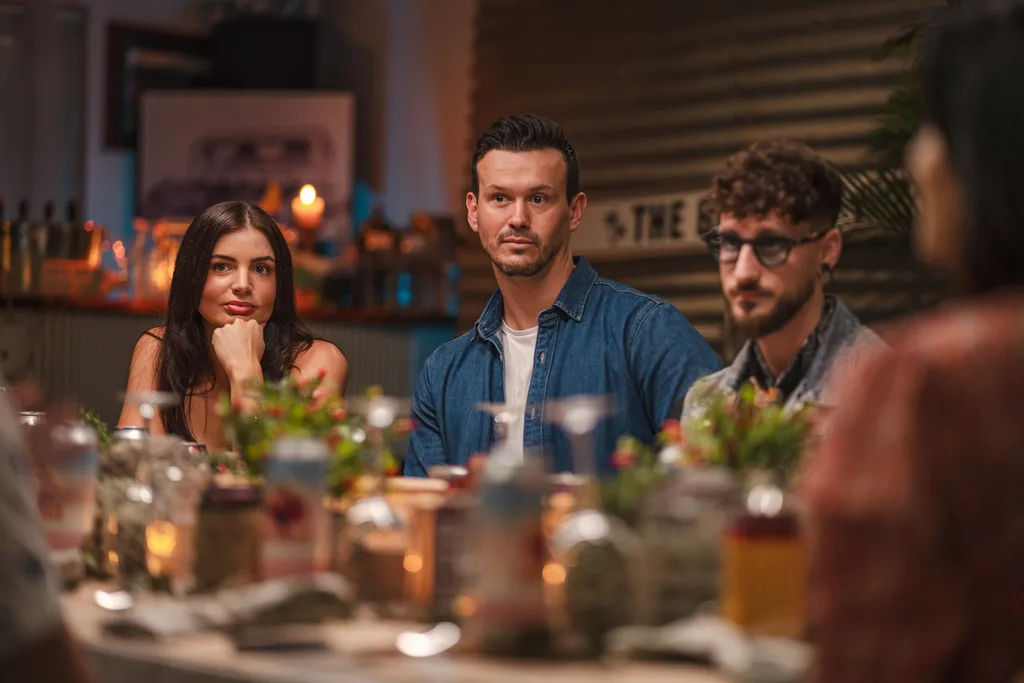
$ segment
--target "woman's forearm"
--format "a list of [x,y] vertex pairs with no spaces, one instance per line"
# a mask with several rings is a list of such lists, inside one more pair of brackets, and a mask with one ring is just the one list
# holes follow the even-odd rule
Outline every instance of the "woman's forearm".
[[261,367],[257,366],[244,372],[238,372],[229,378],[229,389],[232,406],[246,413],[254,413],[258,407],[258,390],[264,379]]

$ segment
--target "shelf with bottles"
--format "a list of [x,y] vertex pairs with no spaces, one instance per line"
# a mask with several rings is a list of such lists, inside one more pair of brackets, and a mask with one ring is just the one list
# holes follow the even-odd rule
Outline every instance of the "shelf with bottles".
[[117,277],[101,270],[102,251],[107,247],[104,228],[89,220],[81,221],[78,201],[73,199],[67,201],[63,220],[57,217],[56,202],[46,202],[41,218],[33,218],[29,201],[24,199],[19,202],[16,215],[10,219],[6,217],[4,200],[0,197],[0,294],[7,296],[38,296],[77,293],[96,296],[106,295],[120,284]]

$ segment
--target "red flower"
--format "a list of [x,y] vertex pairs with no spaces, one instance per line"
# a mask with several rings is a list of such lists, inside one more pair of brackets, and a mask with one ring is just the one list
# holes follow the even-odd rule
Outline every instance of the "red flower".
[[283,417],[285,413],[284,409],[280,405],[272,404],[266,408],[268,416],[275,419],[279,419]]
[[342,421],[347,419],[347,410],[344,408],[339,408],[334,410],[331,416],[334,420],[338,421]]
[[217,466],[217,471],[220,473],[226,473],[227,471],[227,467],[223,464],[221,464]]
[[412,427],[412,420],[408,418],[402,418],[397,420],[395,426],[396,430],[400,433],[407,433],[411,431]]
[[398,475],[398,468],[394,465],[388,465],[384,470],[384,475],[387,477],[392,477]]
[[341,443],[342,439],[340,434],[336,432],[331,432],[328,436],[326,440],[327,443],[330,448],[335,449]]
[[632,466],[635,462],[637,456],[632,451],[622,450],[617,450],[612,455],[612,461],[613,465],[616,469],[620,469]]
[[680,421],[675,419],[669,419],[664,422],[662,426],[662,434],[673,443],[677,443],[682,441],[682,427]]

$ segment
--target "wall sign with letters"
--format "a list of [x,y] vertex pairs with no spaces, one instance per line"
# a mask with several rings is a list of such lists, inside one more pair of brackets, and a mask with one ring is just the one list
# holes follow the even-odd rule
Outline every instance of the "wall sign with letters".
[[703,245],[699,236],[712,227],[713,221],[701,211],[705,192],[699,191],[604,202],[595,202],[587,206],[582,223],[572,238],[573,253],[588,255],[600,253],[671,248]]

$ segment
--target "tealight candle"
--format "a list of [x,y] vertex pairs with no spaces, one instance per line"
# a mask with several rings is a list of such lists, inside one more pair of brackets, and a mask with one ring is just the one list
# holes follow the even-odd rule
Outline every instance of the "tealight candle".
[[310,230],[318,228],[323,218],[324,206],[324,199],[316,195],[316,190],[312,185],[306,184],[301,189],[298,195],[293,199],[291,204],[293,223],[298,228]]

